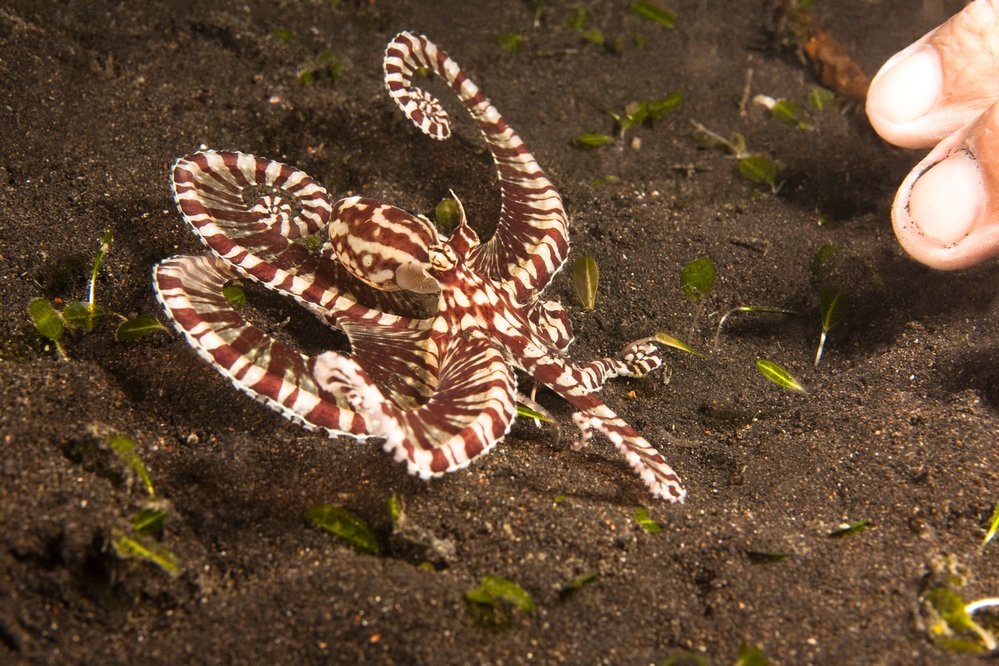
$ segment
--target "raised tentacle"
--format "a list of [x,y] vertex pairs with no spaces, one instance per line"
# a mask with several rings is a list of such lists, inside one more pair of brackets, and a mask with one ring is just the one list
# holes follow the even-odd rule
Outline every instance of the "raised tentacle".
[[390,94],[404,112],[423,132],[436,139],[446,139],[450,134],[450,121],[439,101],[413,84],[413,75],[418,70],[427,69],[442,77],[461,100],[485,138],[497,168],[502,204],[500,219],[495,233],[490,240],[473,251],[470,264],[475,270],[501,281],[511,281],[518,296],[524,300],[544,289],[562,266],[568,254],[567,218],[561,198],[519,136],[505,121],[496,109],[452,59],[425,36],[402,32],[387,46],[384,62],[385,81]]
[[344,400],[352,409],[364,415],[371,433],[385,438],[384,448],[399,461],[406,461],[409,472],[425,478],[435,477],[465,467],[475,458],[489,451],[508,431],[516,415],[516,383],[512,373],[499,350],[483,338],[467,338],[460,335],[448,339],[441,355],[439,380],[431,397],[426,403],[413,409],[402,409],[386,398],[380,388],[355,360],[331,351],[318,357],[314,374],[320,386]]

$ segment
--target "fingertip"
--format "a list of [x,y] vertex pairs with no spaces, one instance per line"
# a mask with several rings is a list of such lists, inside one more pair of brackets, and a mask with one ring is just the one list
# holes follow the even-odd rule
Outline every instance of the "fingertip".
[[926,126],[927,115],[938,105],[943,89],[943,70],[939,53],[929,44],[922,40],[892,57],[879,71],[872,82],[868,94],[866,108],[870,121],[877,133],[890,142],[905,147],[918,147],[930,145],[940,138],[931,135],[932,129]]
[[944,271],[951,271],[969,268],[995,257],[999,252],[999,226],[994,225],[990,228],[974,232],[954,246],[942,246],[921,236],[918,231],[905,227],[897,217],[894,221],[896,237],[906,253],[921,263],[931,268]]
[[922,172],[912,185],[908,200],[907,209],[911,220],[928,240],[943,246],[954,245],[969,235],[978,225],[986,211],[988,199],[978,162],[967,149],[960,149]]
[[968,149],[964,147],[949,151],[934,150],[904,181],[896,197],[892,213],[893,226],[900,245],[913,258],[933,268],[944,270],[953,270],[970,267],[999,253],[999,212],[991,209],[988,190],[978,160]]

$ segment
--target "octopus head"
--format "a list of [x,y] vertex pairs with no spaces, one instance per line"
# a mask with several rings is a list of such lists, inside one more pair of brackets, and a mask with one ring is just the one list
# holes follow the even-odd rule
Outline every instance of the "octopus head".
[[329,226],[330,245],[335,256],[350,273],[372,287],[387,291],[407,290],[431,294],[441,288],[428,271],[432,268],[432,249],[441,244],[435,227],[427,219],[414,216],[398,208],[359,197],[340,200],[334,207]]

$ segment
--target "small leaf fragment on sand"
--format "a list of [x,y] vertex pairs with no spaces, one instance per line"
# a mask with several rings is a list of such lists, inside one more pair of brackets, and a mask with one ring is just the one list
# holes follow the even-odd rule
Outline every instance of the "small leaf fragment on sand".
[[125,436],[115,435],[110,438],[109,445],[112,450],[122,462],[129,466],[142,482],[145,489],[150,497],[155,497],[155,492],[154,487],[150,477],[141,459],[135,451],[137,444],[135,441]]
[[674,337],[663,331],[659,331],[654,334],[654,339],[658,342],[665,345],[685,352],[699,357],[703,357],[703,355],[682,341]]
[[563,594],[580,589],[589,583],[597,579],[600,575],[598,571],[590,571],[575,578],[564,585],[561,591]]
[[923,597],[924,609],[929,616],[926,628],[930,638],[936,645],[954,652],[978,654],[995,651],[997,647],[997,639],[990,628],[976,622],[972,615],[977,608],[976,603],[966,604],[959,593],[945,585],[931,588]]
[[826,332],[830,331],[845,319],[845,301],[842,290],[838,287],[834,285],[824,285],[820,291],[819,298],[822,326],[822,330]]
[[449,234],[458,226],[461,216],[461,212],[458,203],[453,199],[448,197],[441,200],[435,210],[434,219],[438,228],[445,233]]
[[737,660],[733,666],[769,666],[769,660],[760,647],[743,642],[740,647]]
[[229,305],[236,307],[246,305],[248,301],[244,289],[239,284],[233,283],[228,283],[222,289],[222,295]]
[[599,268],[593,256],[586,255],[576,260],[572,268],[572,280],[575,292],[584,308],[588,310],[594,310],[599,280]]
[[121,323],[116,330],[115,339],[121,342],[127,342],[139,339],[157,331],[163,331],[168,330],[153,317],[148,315],[139,315]]
[[527,613],[534,613],[535,603],[529,593],[517,584],[504,578],[496,576],[486,576],[482,578],[480,587],[466,591],[464,599],[484,613],[484,617],[493,623],[502,624],[509,620],[509,610],[512,609]]
[[678,107],[683,102],[683,94],[679,91],[673,91],[663,98],[644,100],[627,105],[623,114],[610,113],[617,123],[622,133],[647,121],[658,120]]
[[769,110],[770,115],[775,119],[782,123],[804,129],[810,128],[806,112],[798,104],[786,99],[778,99]]
[[663,528],[662,526],[650,517],[648,512],[645,508],[640,508],[633,513],[632,517],[635,522],[646,531],[652,534],[654,534],[662,532]]
[[992,541],[999,529],[999,502],[997,502],[991,516],[988,521],[988,528],[984,538],[980,547],[983,550]]
[[845,319],[846,312],[846,300],[841,289],[835,285],[827,284],[820,289],[819,296],[819,305],[821,320],[820,342],[817,349],[814,364],[815,368],[819,365],[823,352],[828,333]]
[[381,546],[376,536],[367,523],[344,507],[327,504],[319,504],[309,507],[305,512],[305,518],[312,524],[333,535],[360,551],[370,554],[380,554]]
[[644,103],[648,110],[648,117],[654,120],[658,119],[677,108],[683,101],[684,97],[682,92],[678,91],[672,91],[663,98],[648,100]]
[[589,181],[590,185],[595,188],[600,188],[605,186],[619,182],[620,178],[614,175],[609,175],[598,178],[594,178]]
[[653,0],[635,0],[629,4],[629,9],[632,14],[644,20],[669,28],[673,28],[676,20],[676,14],[672,11],[665,8]]
[[757,369],[768,380],[780,387],[801,393],[807,393],[806,389],[784,368],[775,362],[762,358],[758,358],[755,363]]
[[773,189],[775,187],[778,168],[777,163],[764,155],[755,154],[739,159],[738,164],[738,168],[741,175],[748,180],[757,184],[764,184],[769,186]]
[[808,100],[810,106],[817,111],[822,111],[828,106],[832,104],[835,100],[835,93],[827,88],[820,86],[814,86],[809,93]]
[[387,511],[394,527],[404,518],[404,510],[402,498],[397,493],[393,493],[387,500]]
[[92,306],[86,302],[72,302],[67,304],[63,310],[62,316],[68,326],[82,330],[88,333],[92,332],[105,315],[103,308]]
[[588,42],[599,46],[604,44],[606,40],[605,36],[602,30],[598,28],[592,28],[581,32],[581,35],[584,40]]
[[545,414],[534,410],[521,404],[517,404],[517,416],[539,420],[545,422],[551,422],[551,418]]
[[840,538],[857,534],[864,531],[867,527],[871,526],[871,521],[866,519],[850,523],[844,523],[832,531],[828,533],[828,537],[833,538]]
[[285,28],[276,28],[271,31],[270,35],[274,38],[284,43],[289,44],[295,40],[295,35],[293,31]]
[[566,21],[566,26],[572,29],[580,31],[584,30],[589,22],[591,15],[590,11],[584,7],[580,6],[577,6],[572,8]]
[[110,246],[113,240],[113,232],[109,231],[100,239],[101,247],[95,257],[92,265],[87,304],[92,311],[96,306],[95,293],[97,275],[110,250]]
[[681,269],[680,282],[683,293],[690,300],[695,303],[699,302],[710,293],[714,286],[716,275],[716,269],[710,258],[705,256],[690,262]]
[[182,570],[178,559],[169,549],[155,541],[147,538],[129,536],[115,529],[112,534],[112,545],[118,557],[125,559],[140,559],[151,563],[162,569],[171,576],[177,576]]
[[167,516],[167,512],[161,509],[153,508],[144,508],[132,519],[132,527],[136,534],[143,535],[149,535],[157,533],[161,531],[165,523]]
[[830,260],[842,251],[842,246],[832,243],[828,243],[818,250],[814,256],[812,268],[814,274],[818,275],[822,275],[826,266]]
[[524,38],[515,32],[503,32],[497,38],[497,42],[502,50],[509,55],[514,56],[520,53],[523,47]]
[[60,341],[65,331],[65,323],[60,315],[46,298],[36,298],[28,303],[28,311],[37,330],[44,337],[55,342]]
[[578,135],[573,141],[572,145],[577,148],[584,149],[595,149],[609,144],[615,141],[613,137],[605,134],[589,132]]

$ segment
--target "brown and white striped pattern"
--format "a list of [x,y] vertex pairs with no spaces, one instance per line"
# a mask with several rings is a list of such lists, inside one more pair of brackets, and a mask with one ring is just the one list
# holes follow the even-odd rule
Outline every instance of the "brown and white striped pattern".
[[439,383],[429,401],[412,409],[401,409],[383,396],[379,388],[352,358],[331,352],[321,355],[317,360],[315,374],[320,385],[359,412],[365,414],[370,433],[384,438],[384,448],[399,461],[406,461],[409,472],[427,479],[466,467],[473,459],[489,451],[508,432],[516,413],[516,384],[511,370],[499,350],[482,338],[466,338],[461,335],[447,338],[442,355]]
[[429,247],[439,243],[436,228],[428,221],[414,216],[396,207],[360,197],[352,197],[336,203],[332,223],[328,227],[330,244],[338,260],[357,278],[376,289],[392,291],[403,289],[432,292],[438,291],[437,285],[424,272],[430,260]]
[[561,198],[517,133],[509,126],[491,103],[448,55],[424,36],[402,31],[388,46],[384,60],[385,81],[389,93],[403,111],[423,132],[436,139],[446,139],[450,134],[450,122],[439,101],[413,84],[413,77],[416,70],[425,69],[440,76],[458,96],[482,133],[496,164],[501,192],[501,212],[495,235],[471,254],[469,264],[478,272],[500,281],[510,282],[519,297],[526,301],[540,293],[561,268],[568,254],[568,222]]
[[[659,349],[644,341],[629,344],[617,359],[601,359],[585,364],[576,364],[551,340],[559,339],[560,333],[536,327],[532,320],[538,313],[538,306],[520,307],[512,290],[479,276],[460,264],[438,277],[442,285],[440,315],[434,324],[434,333],[460,330],[463,335],[482,335],[504,350],[513,363],[539,383],[552,389],[580,411],[573,417],[581,432],[582,441],[587,441],[594,429],[610,439],[656,496],[671,501],[682,501],[687,494],[677,475],[650,443],[598,399],[595,394],[608,379],[617,376],[640,377],[663,364]],[[558,320],[558,310],[549,304],[546,315]]]
[[[657,497],[680,502],[686,494],[678,477],[654,448],[594,395],[612,376],[642,376],[663,363],[658,349],[644,341],[631,344],[617,357],[578,364],[566,355],[573,335],[566,311],[558,303],[537,298],[564,261],[568,248],[566,219],[559,196],[513,130],[451,59],[425,38],[402,32],[388,47],[384,65],[389,92],[412,121],[433,138],[447,138],[450,122],[437,101],[411,84],[414,69],[425,67],[443,77],[463,102],[484,135],[498,167],[503,205],[495,236],[482,245],[462,210],[459,227],[444,241],[429,221],[378,201],[354,197],[331,204],[325,189],[301,171],[280,163],[235,152],[203,151],[177,161],[172,173],[179,211],[215,256],[169,258],[155,268],[154,285],[166,310],[193,348],[240,389],[304,426],[357,438],[377,437],[412,473],[429,478],[464,467],[504,438],[516,414],[517,389],[514,367],[561,395],[578,410],[574,417],[584,443],[597,430],[610,439]],[[269,337],[240,314],[221,296],[224,284],[240,275],[294,299],[348,337],[352,353],[326,352],[310,358]],[[297,240],[324,230],[328,241],[317,254]]]
[[342,402],[338,404],[336,397],[321,390],[313,378],[315,361],[276,341],[243,319],[222,296],[222,287],[237,276],[223,261],[211,256],[180,256],[163,261],[154,268],[154,283],[158,297],[176,326],[204,359],[242,391],[309,429],[321,428],[333,434],[364,438],[371,434],[363,416],[352,411]]

